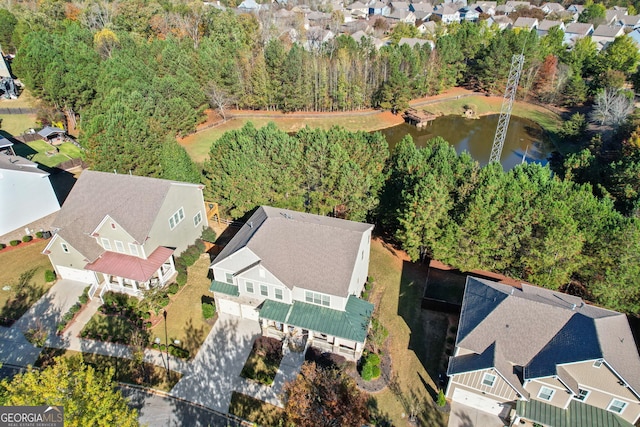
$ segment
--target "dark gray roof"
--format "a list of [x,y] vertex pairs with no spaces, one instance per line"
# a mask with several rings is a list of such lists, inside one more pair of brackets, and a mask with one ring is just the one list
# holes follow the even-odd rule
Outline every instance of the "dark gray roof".
[[46,138],[52,135],[57,134],[65,134],[65,130],[55,127],[49,126],[47,126],[37,132],[41,137]]
[[9,170],[23,172],[33,173],[47,176],[50,174],[43,170],[39,169],[37,164],[19,156],[9,155],[2,154],[4,155],[0,155],[0,169],[5,170]]
[[[524,367],[523,377],[527,379],[559,375],[558,365],[583,361],[602,359],[629,384],[637,395],[640,390],[640,358],[626,317],[620,313],[585,304],[580,298],[529,285],[523,284],[521,289],[473,277],[468,277],[461,312],[457,341],[457,346],[481,355],[492,345],[496,343],[505,360],[515,366]],[[493,363],[499,364],[497,357]]]
[[290,288],[297,286],[302,288],[344,297],[348,296],[348,288],[353,271],[363,233],[372,229],[373,225],[266,206],[262,206],[251,216],[247,222],[215,259],[212,266],[241,249],[246,247],[259,257],[263,266]]
[[80,176],[53,222],[53,227],[58,229],[58,234],[73,247],[86,257],[89,262],[93,262],[104,251],[90,235],[101,222],[108,215],[127,231],[138,243],[144,243],[171,186],[176,185],[195,185],[153,178],[85,170]]

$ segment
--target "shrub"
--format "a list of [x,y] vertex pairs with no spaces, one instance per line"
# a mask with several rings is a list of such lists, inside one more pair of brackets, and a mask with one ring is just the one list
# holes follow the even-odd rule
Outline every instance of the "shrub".
[[181,287],[185,285],[187,282],[187,273],[183,271],[179,271],[176,278],[176,284]]
[[40,239],[43,237],[43,233],[41,231],[37,231],[39,232],[36,232],[36,237]]
[[79,303],[83,305],[87,303],[89,299],[88,292],[88,288],[85,288],[84,292],[80,295],[78,299]]
[[[369,381],[375,378],[374,375],[374,368],[378,368],[374,366],[369,364],[365,364],[362,368],[361,373],[362,378],[366,381]],[[379,377],[379,373],[378,371],[378,375]],[[379,372],[379,367],[378,370]]]
[[142,312],[141,317],[146,320],[147,318],[148,320],[151,316],[151,313],[147,311],[143,311],[145,312]]
[[204,229],[201,236],[201,239],[206,242],[213,243],[217,240],[217,236],[214,230],[209,227],[205,229]]
[[166,307],[169,303],[170,301],[168,297],[169,296],[165,296],[159,300],[159,306],[162,308]]
[[33,238],[33,237],[29,235],[25,235],[24,237],[23,235],[22,241],[24,242],[28,242],[32,240]]
[[187,266],[185,261],[182,256],[178,257],[177,257],[174,262],[176,270],[180,272],[181,271],[185,271],[187,270]]
[[446,404],[447,403],[445,395],[442,389],[440,389],[437,396],[437,405],[441,407],[444,407]]
[[364,380],[367,381],[377,378],[381,375],[381,371],[379,365],[381,361],[379,356],[375,353],[368,353],[364,358],[361,369],[361,375]]
[[210,319],[214,317],[215,313],[215,307],[213,304],[207,303],[202,303],[202,312],[204,319]]
[[200,254],[204,253],[206,249],[206,247],[204,243],[201,239],[197,239],[194,244],[199,253]]
[[45,282],[51,282],[55,281],[56,277],[55,272],[51,270],[45,270],[44,274]]
[[446,342],[449,344],[453,344],[455,342],[455,338],[450,336],[446,338]]
[[0,244],[0,250],[4,249],[6,246],[5,244],[1,243]]
[[366,358],[366,362],[375,366],[379,365],[381,361],[379,356],[375,353],[370,353]]
[[176,283],[171,283],[168,287],[167,289],[167,293],[173,295],[177,293],[179,289],[179,285]]
[[454,325],[449,328],[449,332],[450,332],[455,334],[457,331],[457,326]]
[[82,306],[78,303],[77,303],[70,307],[69,312],[72,316],[73,315],[79,311],[81,307]]
[[169,347],[168,352],[175,357],[177,357],[183,359],[188,359],[190,355],[189,351],[183,348],[177,346],[173,344],[172,343]]
[[10,243],[10,245],[15,247],[15,246],[19,245],[20,241],[18,240],[11,240]]

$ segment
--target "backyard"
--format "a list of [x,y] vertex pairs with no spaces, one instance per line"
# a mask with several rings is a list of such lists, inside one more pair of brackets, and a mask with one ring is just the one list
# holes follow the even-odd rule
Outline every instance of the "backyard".
[[38,140],[23,144],[19,143],[14,145],[14,149],[17,155],[28,158],[32,161],[49,167],[53,167],[63,162],[71,159],[84,157],[82,150],[70,142],[66,142],[58,146],[56,152],[56,147],[54,147],[43,140]]
[[45,271],[53,269],[47,257],[41,253],[47,244],[48,240],[39,240],[28,244],[22,243],[15,248],[10,247],[0,252],[0,290],[0,318],[4,318],[4,325],[18,318],[50,288],[51,284],[45,282]]

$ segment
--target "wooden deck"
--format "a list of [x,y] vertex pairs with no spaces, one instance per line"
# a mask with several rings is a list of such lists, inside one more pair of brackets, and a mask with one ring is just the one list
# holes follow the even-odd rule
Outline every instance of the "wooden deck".
[[411,108],[407,109],[403,115],[403,117],[406,123],[416,126],[419,129],[428,125],[438,116],[430,112],[423,110],[419,110]]

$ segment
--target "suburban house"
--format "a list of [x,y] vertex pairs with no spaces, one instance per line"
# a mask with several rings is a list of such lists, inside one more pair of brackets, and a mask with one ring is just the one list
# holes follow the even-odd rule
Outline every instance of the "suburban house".
[[512,28],[517,29],[523,29],[527,31],[535,30],[538,28],[539,24],[538,20],[535,18],[522,17],[518,17],[514,23],[512,27]]
[[597,48],[599,51],[605,48],[608,44],[613,42],[615,38],[625,35],[624,28],[619,26],[599,25],[595,30],[592,35],[592,39],[596,44]]
[[640,15],[623,15],[618,17],[618,22],[617,20],[616,25],[622,26],[626,28],[631,30],[636,29],[640,27]]
[[563,31],[565,30],[565,24],[561,21],[543,19],[539,24],[537,28],[537,32],[540,37],[547,35],[550,29],[556,27]]
[[573,46],[577,40],[584,37],[589,36],[593,33],[594,29],[593,25],[588,23],[571,23],[566,26],[563,43],[568,45]]
[[217,309],[221,312],[260,322],[263,335],[287,340],[300,348],[311,346],[355,360],[361,356],[367,335],[373,304],[359,298],[367,279],[372,225],[266,206],[262,206],[255,212],[215,259],[211,265],[213,280],[210,289],[214,294]]
[[173,278],[176,272],[173,257],[179,255],[200,236],[207,225],[207,220],[201,185],[152,178],[91,171],[87,170],[82,173],[53,222],[54,235],[43,253],[48,256],[59,277],[91,284],[90,297],[101,287],[100,295],[109,290],[143,297],[143,290],[163,286]]
[[434,9],[433,15],[439,16],[444,24],[449,24],[455,22],[460,23],[460,15],[459,10],[452,7],[447,4],[440,4]]
[[468,276],[464,294],[454,354],[450,359],[447,373],[450,378],[446,393],[453,401],[498,415],[511,414],[512,422],[518,418],[547,426],[567,426],[630,427],[640,419],[640,358],[626,315],[586,304],[581,298],[525,284],[519,288]]
[[[50,173],[38,168],[37,164],[19,156],[12,155],[12,146],[8,144],[6,154],[0,152],[0,236],[29,225],[36,221],[60,210],[60,206],[53,187],[49,178]],[[30,230],[25,230],[24,234],[30,234]]]
[[65,137],[66,131],[60,128],[52,126],[46,126],[36,133],[45,141],[50,142],[57,139],[57,141]]
[[13,142],[6,138],[2,136],[0,136],[0,154],[3,154],[16,155],[15,152],[13,148]]
[[551,3],[547,2],[549,3],[544,3],[541,8],[541,9],[545,14],[549,14],[554,13],[559,14],[565,12],[565,8],[559,3]]

